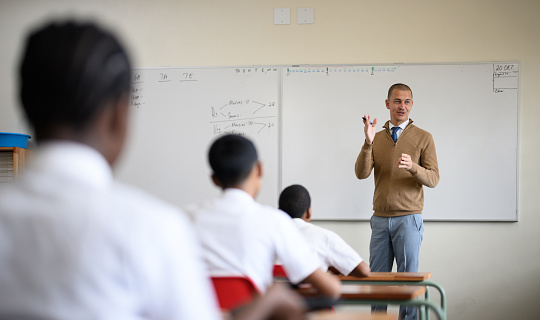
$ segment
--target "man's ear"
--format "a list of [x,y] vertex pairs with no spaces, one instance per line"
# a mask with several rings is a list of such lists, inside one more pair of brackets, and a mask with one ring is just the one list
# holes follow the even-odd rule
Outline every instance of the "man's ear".
[[386,108],[389,109],[390,109],[389,102],[389,101],[387,98],[385,101]]
[[221,183],[213,173],[211,176],[211,178],[212,180],[215,185],[219,187],[222,187]]

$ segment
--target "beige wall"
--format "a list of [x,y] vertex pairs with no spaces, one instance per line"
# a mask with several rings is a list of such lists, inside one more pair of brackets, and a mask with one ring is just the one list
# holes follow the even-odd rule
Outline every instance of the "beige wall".
[[[247,0],[150,1],[132,0],[106,1],[12,1],[0,0],[0,131],[25,131],[26,127],[17,106],[15,73],[23,35],[29,27],[47,17],[66,13],[100,18],[119,32],[133,53],[136,67],[274,64],[342,64],[507,61],[521,61],[521,89],[519,163],[519,223],[465,223],[427,222],[421,254],[421,270],[434,272],[433,279],[445,287],[448,295],[449,319],[535,319],[537,299],[540,295],[540,212],[538,202],[540,171],[537,163],[540,155],[533,136],[540,114],[536,93],[540,85],[540,18],[540,0],[452,0],[378,0],[289,1]],[[370,231],[367,222],[326,222],[319,224],[337,231],[367,259]],[[315,11],[315,25],[296,25],[296,11],[297,7],[313,7]],[[273,26],[273,7],[291,8],[291,25]],[[478,131],[484,126],[494,125],[505,131],[505,123],[478,123]],[[459,93],[448,88],[447,100]],[[465,153],[455,157],[467,157]]]

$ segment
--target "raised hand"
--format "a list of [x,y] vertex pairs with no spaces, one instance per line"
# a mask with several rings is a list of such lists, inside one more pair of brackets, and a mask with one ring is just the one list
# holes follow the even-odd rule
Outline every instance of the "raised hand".
[[370,118],[371,120],[370,115],[364,115],[363,117],[365,138],[368,144],[372,144],[376,131],[376,127],[377,121],[376,117],[371,123]]

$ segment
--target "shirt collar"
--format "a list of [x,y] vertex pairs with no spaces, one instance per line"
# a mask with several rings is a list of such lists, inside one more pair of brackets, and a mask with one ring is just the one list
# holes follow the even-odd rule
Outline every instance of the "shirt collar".
[[53,175],[76,181],[82,183],[98,188],[102,188],[111,184],[113,180],[112,169],[102,154],[96,150],[87,145],[74,142],[60,141],[50,141],[40,145],[36,151],[35,156],[28,171],[29,175],[33,173],[40,174]]
[[[408,120],[402,123],[397,127],[400,127],[403,131],[406,128],[410,121],[409,118]],[[390,131],[393,127],[395,127],[390,121],[389,123],[389,127]]]
[[223,192],[223,197],[226,198],[231,198],[240,199],[244,201],[246,201],[255,202],[255,201],[251,195],[244,191],[240,189],[236,188],[226,188]]

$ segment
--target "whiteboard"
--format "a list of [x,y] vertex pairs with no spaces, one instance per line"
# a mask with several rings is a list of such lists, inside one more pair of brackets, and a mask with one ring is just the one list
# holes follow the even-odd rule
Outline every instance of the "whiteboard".
[[133,79],[131,89],[131,126],[125,152],[116,170],[118,178],[148,191],[169,202],[181,207],[215,197],[220,191],[211,181],[211,172],[207,159],[208,150],[212,142],[219,136],[226,133],[245,135],[254,141],[265,170],[261,190],[257,199],[262,203],[275,206],[279,190],[279,94],[280,68],[275,66],[253,66],[249,67],[182,68],[150,68],[133,70]]
[[389,118],[385,103],[388,88],[399,81],[412,87],[414,104],[409,116],[417,126],[432,133],[436,146],[440,175],[439,185],[433,189],[424,187],[425,201],[423,216],[425,220],[488,221],[517,221],[518,119],[519,62],[503,63],[443,64],[344,65],[340,66],[284,66],[282,84],[282,187],[292,184],[302,184],[310,191],[312,198],[313,218],[320,220],[367,220],[372,216],[373,174],[366,180],[358,180],[354,173],[354,165],[364,140],[362,114],[368,114],[378,119],[378,132]]

